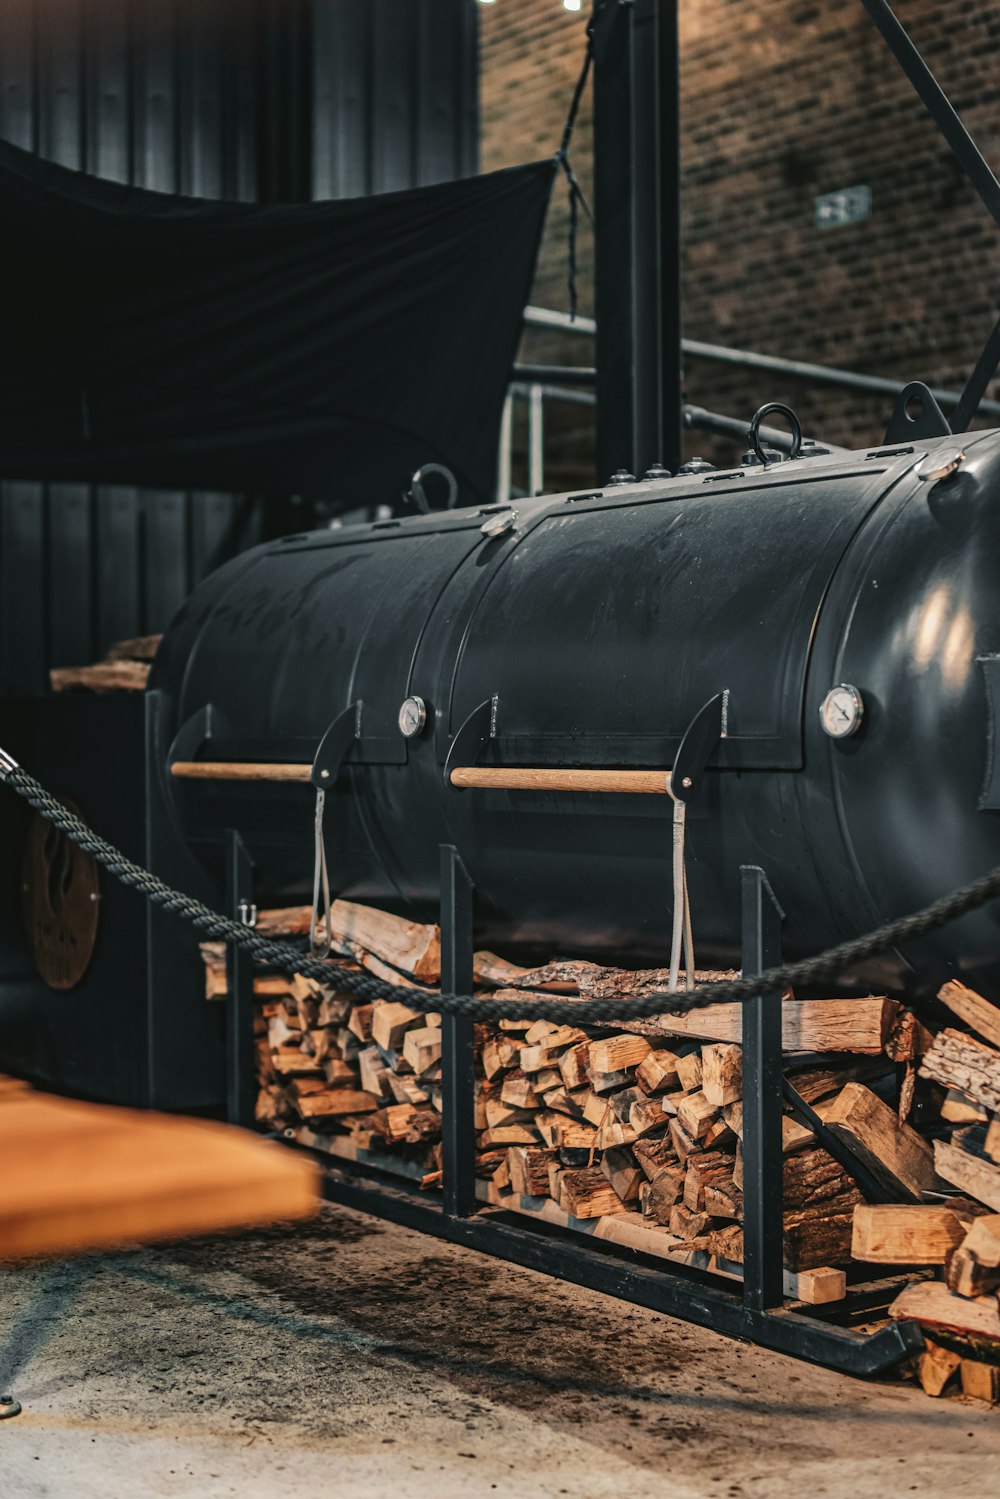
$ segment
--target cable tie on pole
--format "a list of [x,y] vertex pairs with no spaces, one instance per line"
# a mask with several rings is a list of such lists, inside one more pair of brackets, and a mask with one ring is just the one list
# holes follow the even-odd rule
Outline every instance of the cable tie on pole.
[[567,272],[571,319],[575,320],[578,304],[577,277],[577,247],[579,206],[583,207],[589,221],[593,222],[592,215],[569,159],[569,147],[583,94],[592,65],[594,52],[593,27],[592,22],[587,26],[587,43],[583,64],[575,86],[556,158],[567,179],[569,199],[568,268]]

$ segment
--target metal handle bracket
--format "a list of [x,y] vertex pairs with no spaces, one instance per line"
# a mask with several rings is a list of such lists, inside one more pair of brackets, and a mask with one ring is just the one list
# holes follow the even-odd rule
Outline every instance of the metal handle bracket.
[[710,759],[721,740],[727,737],[729,701],[729,689],[725,689],[705,704],[692,720],[684,734],[669,779],[669,792],[676,801],[688,802],[700,788]]
[[498,694],[494,694],[476,707],[466,718],[451,742],[444,765],[444,782],[450,790],[457,791],[463,788],[452,781],[452,773],[459,768],[468,768],[475,765],[487,741],[496,736]]
[[360,698],[343,710],[333,721],[326,731],[317,749],[309,778],[316,789],[323,791],[332,789],[340,773],[344,761],[361,736],[362,702]]

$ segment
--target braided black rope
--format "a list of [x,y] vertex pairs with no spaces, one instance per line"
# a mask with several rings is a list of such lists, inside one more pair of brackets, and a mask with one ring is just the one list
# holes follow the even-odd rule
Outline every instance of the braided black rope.
[[420,1012],[445,1011],[488,1022],[505,1018],[544,1019],[560,1023],[611,1023],[672,1013],[681,1014],[720,1002],[737,1002],[798,986],[805,987],[833,981],[846,970],[893,947],[905,944],[978,908],[1000,895],[1000,867],[927,907],[812,957],[769,970],[757,978],[715,982],[684,995],[660,991],[626,999],[525,999],[516,1003],[473,995],[450,995],[393,984],[339,965],[336,961],[309,956],[289,943],[273,940],[169,886],[103,839],[19,766],[7,769],[0,760],[0,775],[11,789],[125,885],[134,888],[163,909],[191,923],[207,937],[237,943],[257,961],[290,974],[298,973],[367,1000],[397,1000]]

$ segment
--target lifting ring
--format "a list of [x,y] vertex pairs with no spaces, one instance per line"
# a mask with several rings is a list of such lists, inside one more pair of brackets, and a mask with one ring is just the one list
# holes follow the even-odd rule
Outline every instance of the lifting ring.
[[424,480],[432,475],[438,475],[444,479],[448,487],[448,496],[443,508],[450,511],[456,507],[459,490],[458,481],[449,467],[436,462],[427,462],[420,466],[412,476],[409,486],[403,497],[405,501],[413,505],[423,514],[431,514],[431,507],[424,486]]
[[784,417],[792,429],[792,444],[788,457],[794,459],[798,457],[801,449],[803,436],[800,422],[793,410],[788,406],[779,402],[771,402],[765,404],[758,409],[751,420],[748,432],[748,440],[752,449],[762,464],[766,467],[770,461],[760,441],[759,430],[764,419],[771,414],[777,414]]

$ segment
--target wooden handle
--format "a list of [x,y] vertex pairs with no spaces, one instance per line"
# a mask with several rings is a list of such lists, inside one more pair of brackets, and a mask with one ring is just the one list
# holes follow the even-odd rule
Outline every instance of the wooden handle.
[[[666,794],[670,770],[644,770],[457,767],[451,774],[451,782],[455,787],[508,790],[649,794]],[[180,761],[170,766],[171,774],[176,778],[260,782],[310,782],[312,767],[307,764],[292,764]]]
[[534,768],[456,767],[451,774],[451,784],[459,788],[541,791],[601,792],[643,794],[666,794],[670,770],[556,769]]
[[261,762],[251,763],[197,761],[193,762],[177,761],[170,768],[171,774],[176,778],[195,779],[272,782],[310,782],[312,768],[311,764],[297,763],[285,764]]

